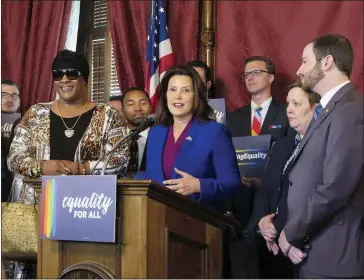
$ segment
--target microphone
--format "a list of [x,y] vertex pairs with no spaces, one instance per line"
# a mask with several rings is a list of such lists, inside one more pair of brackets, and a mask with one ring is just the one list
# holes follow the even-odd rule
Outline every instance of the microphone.
[[103,159],[107,158],[103,167],[101,175],[104,175],[108,161],[111,156],[115,151],[119,147],[134,139],[138,134],[145,130],[154,125],[155,121],[155,114],[151,114],[145,118],[137,128],[133,130],[128,134],[120,139],[111,150],[104,155],[99,159],[94,167],[90,173],[92,175],[97,166]]
[[137,128],[132,131],[131,132],[130,134],[138,135],[140,133],[145,130],[154,125],[155,121],[155,114],[150,114],[152,115],[147,116],[141,123]]

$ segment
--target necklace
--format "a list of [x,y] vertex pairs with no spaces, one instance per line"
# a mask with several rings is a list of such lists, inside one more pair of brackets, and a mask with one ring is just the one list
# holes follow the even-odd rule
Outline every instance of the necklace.
[[[56,103],[56,108],[59,115],[60,116],[63,123],[66,128],[66,130],[64,132],[66,137],[70,138],[74,135],[74,131],[73,128],[74,128],[83,114],[84,113],[80,114],[75,123],[71,128],[68,127],[63,119],[63,118],[59,110],[57,102]],[[87,107],[89,103],[88,101],[86,105],[83,110],[84,112]]]

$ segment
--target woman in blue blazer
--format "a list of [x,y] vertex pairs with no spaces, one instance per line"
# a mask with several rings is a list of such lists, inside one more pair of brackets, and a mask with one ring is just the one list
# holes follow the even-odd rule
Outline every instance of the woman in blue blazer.
[[207,102],[205,95],[206,89],[197,72],[191,66],[180,66],[168,69],[161,83],[161,94],[156,117],[159,124],[150,130],[147,143],[146,166],[145,172],[137,174],[136,179],[151,179],[183,195],[188,196],[201,203],[210,204],[215,210],[224,211],[224,201],[233,195],[236,189],[240,186],[241,182],[236,156],[229,132],[224,125],[217,123],[214,119],[214,112]]

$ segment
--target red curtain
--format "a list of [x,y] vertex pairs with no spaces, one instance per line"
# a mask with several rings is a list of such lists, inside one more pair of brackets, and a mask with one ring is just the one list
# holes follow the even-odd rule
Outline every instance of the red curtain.
[[148,21],[149,7],[149,1],[118,1],[108,0],[108,7],[110,22],[110,29],[112,38],[116,68],[118,74],[119,84],[123,91],[132,86],[144,87],[144,71]]
[[176,64],[179,65],[184,64],[189,61],[196,60],[199,58],[199,41],[200,43],[199,34],[199,1],[194,1],[188,0],[184,1],[178,0],[170,0],[168,10],[168,25],[171,42]]
[[[149,16],[150,1],[141,1],[129,0],[119,1],[109,0],[108,5],[111,35],[112,36],[116,66],[120,87],[124,92],[126,88],[133,86],[144,87],[144,73],[146,50],[147,31]],[[190,60],[197,59],[198,55],[198,1],[192,1],[188,0],[180,1],[170,0],[167,6],[169,35],[170,34],[173,53],[177,64],[183,64]]]
[[246,91],[244,81],[241,77],[244,60],[250,56],[257,55],[262,55],[271,59],[276,65],[277,74],[273,88],[273,96],[284,102],[286,96],[283,89],[289,82],[295,78],[295,74],[300,65],[300,60],[304,46],[316,37],[329,33],[338,33],[347,37],[353,45],[355,57],[353,72],[351,79],[362,93],[363,90],[363,1],[217,1],[216,65],[216,74],[218,78],[216,82],[217,96],[226,98],[228,109],[233,110],[248,103],[251,95]]
[[[276,65],[277,73],[273,87],[273,96],[284,103],[285,97],[284,87],[293,79],[300,64],[300,59],[304,45],[316,37],[328,33],[339,33],[349,38],[353,45],[355,56],[354,68],[351,78],[359,90],[363,92],[363,3],[355,1],[244,1],[217,1],[216,63],[216,97],[226,97],[227,106],[230,111],[247,104],[251,100],[241,76],[244,60],[248,57],[254,55],[263,55],[271,59]],[[117,69],[120,86],[124,89],[131,86],[144,86],[145,49],[149,11],[149,1],[118,1],[108,0],[112,35]],[[167,9],[169,33],[176,63],[183,64],[190,60],[198,59],[200,48],[199,34],[198,29],[200,25],[198,17],[200,13],[199,1],[183,1],[169,0]]]
[[2,79],[9,79],[13,80],[21,86],[21,109],[23,113],[33,104],[41,102],[47,102],[55,99],[55,93],[52,89],[51,64],[58,50],[64,49],[65,42],[71,9],[72,1],[65,0],[51,1],[30,0],[28,1],[2,1],[2,8],[1,12],[2,16],[2,50],[1,55],[2,63],[1,67],[2,75]]

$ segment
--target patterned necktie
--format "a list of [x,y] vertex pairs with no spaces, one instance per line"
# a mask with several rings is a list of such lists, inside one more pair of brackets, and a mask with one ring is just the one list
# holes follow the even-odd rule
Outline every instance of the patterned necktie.
[[322,105],[320,104],[322,103],[317,103],[317,105],[315,109],[315,111],[313,117],[313,121],[314,121],[318,118],[321,113],[323,109]]
[[137,141],[139,137],[136,137],[131,143],[129,148],[130,150],[130,154],[131,156],[128,169],[128,175],[132,178],[134,177],[138,170],[138,158],[139,152],[138,143]]
[[282,172],[282,174],[283,176],[287,168],[296,155],[299,149],[299,148],[301,141],[300,135],[297,132],[297,135],[295,137],[295,148],[290,157],[287,161]]
[[257,107],[254,111],[254,116],[253,120],[252,127],[251,135],[254,136],[258,136],[260,134],[261,124],[261,113],[262,107]]

